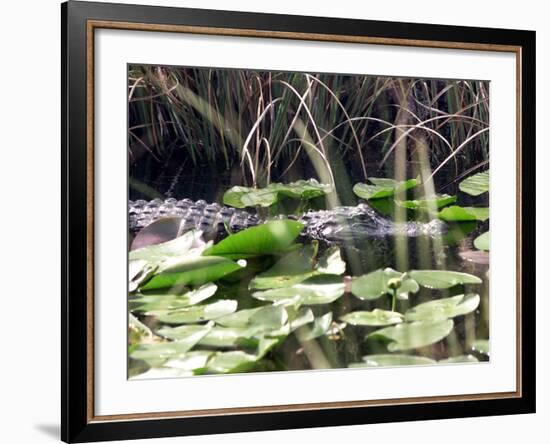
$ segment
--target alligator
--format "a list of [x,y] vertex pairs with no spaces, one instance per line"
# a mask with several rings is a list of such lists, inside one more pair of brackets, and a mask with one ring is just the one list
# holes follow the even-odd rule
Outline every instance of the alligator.
[[[386,238],[399,235],[410,237],[423,236],[434,237],[446,232],[446,223],[436,219],[428,223],[418,222],[396,223],[382,216],[366,203],[361,203],[355,206],[342,206],[329,210],[308,211],[299,216],[283,216],[287,218],[292,218],[304,224],[303,237],[324,242],[328,244],[345,244],[363,238]],[[201,200],[181,199],[170,198],[165,200],[156,199],[149,201],[141,200],[129,201],[129,228],[132,235],[152,223],[162,218],[173,217],[181,218],[180,232],[196,229],[201,230],[205,239],[218,240],[230,234],[265,222],[258,215],[248,211],[219,205]]]

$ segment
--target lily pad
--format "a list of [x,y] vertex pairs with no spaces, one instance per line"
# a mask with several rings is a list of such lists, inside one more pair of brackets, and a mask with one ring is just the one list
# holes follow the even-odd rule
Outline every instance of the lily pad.
[[435,321],[447,319],[468,314],[476,310],[480,302],[480,297],[476,294],[470,294],[466,295],[460,295],[431,301],[420,304],[408,310],[405,314],[405,321]]
[[450,288],[456,285],[465,284],[481,284],[482,280],[476,276],[469,274],[460,272],[441,270],[414,270],[408,273],[416,282],[422,286],[433,289],[445,289]]
[[479,360],[474,356],[469,354],[467,355],[462,355],[440,360],[437,362],[440,364],[464,363],[472,363],[479,362]]
[[196,323],[215,319],[233,312],[237,310],[237,301],[233,300],[220,300],[214,303],[203,305],[196,305],[176,310],[166,312],[158,316],[158,320],[164,323],[171,324],[179,324]]
[[409,323],[404,323],[394,326],[381,329],[367,335],[366,339],[378,339],[388,342],[387,349],[391,352],[414,349],[430,345],[440,341],[450,334],[453,328],[454,323],[451,319],[439,321],[424,321]]
[[134,316],[131,314],[129,314],[129,322],[128,326],[129,328],[129,332],[128,339],[130,344],[136,344],[144,342],[148,342],[152,341],[154,337],[153,333],[150,328],[145,325],[141,322]]
[[415,200],[407,200],[398,202],[398,205],[409,209],[416,210],[424,210],[439,209],[449,205],[457,201],[457,196],[453,196],[446,194],[442,194],[440,195],[436,195],[430,198],[427,198]]
[[162,272],[156,274],[147,282],[141,286],[142,291],[188,286],[197,286],[218,280],[246,266],[246,261],[242,260],[235,262],[224,257],[214,256],[199,256],[179,261],[176,265],[164,268]]
[[312,305],[332,303],[344,294],[345,286],[343,282],[325,281],[317,281],[313,278],[292,286],[267,290],[265,291],[254,292],[252,296],[257,299],[264,301],[276,302],[284,300],[293,300],[299,305]]
[[157,245],[152,245],[134,250],[129,253],[129,261],[143,260],[150,264],[158,264],[164,262],[169,258],[187,256],[190,252],[198,256],[207,245],[202,239],[202,231],[193,230],[188,232],[177,238]]
[[485,171],[473,175],[469,177],[462,181],[459,185],[459,189],[463,192],[473,196],[478,196],[488,191],[490,187],[490,180],[489,171]]
[[388,285],[389,281],[393,279],[400,279],[400,285],[396,290],[398,299],[408,299],[408,293],[416,293],[419,289],[418,284],[406,274],[401,273],[390,268],[380,269],[353,279],[351,286],[351,292],[360,299],[365,300],[375,300],[386,294],[393,295],[393,291]]
[[300,331],[300,339],[306,341],[312,340],[321,336],[325,335],[329,330],[332,323],[333,316],[331,311],[325,314],[325,315],[315,318],[314,322],[312,327],[306,331]]
[[266,306],[261,308],[257,311],[252,314],[249,320],[250,325],[261,326],[265,328],[270,328],[274,329],[282,327],[288,320],[288,316],[287,312],[283,306]]
[[475,238],[474,241],[474,246],[479,250],[489,251],[490,249],[490,232],[488,231]]
[[358,311],[352,312],[340,317],[340,319],[351,325],[358,326],[384,326],[398,324],[403,322],[403,315],[397,312],[378,309],[374,309],[373,311]]
[[291,220],[275,220],[258,226],[252,227],[231,235],[204,251],[203,256],[221,256],[231,259],[238,259],[267,254],[273,254],[283,251],[291,245],[303,229],[304,225],[299,222]]
[[278,202],[281,196],[297,199],[306,200],[326,195],[333,191],[333,187],[328,184],[322,184],[313,178],[308,180],[301,180],[287,184],[273,183],[264,188],[252,188],[240,186],[235,186],[225,192],[223,199],[224,204],[238,208],[253,207],[268,207]]
[[489,218],[489,207],[462,207],[454,205],[449,207],[445,208],[439,212],[439,218],[446,221],[450,222],[454,222],[475,221],[475,220],[484,221]]
[[199,341],[211,331],[214,326],[214,322],[209,322],[208,324],[202,325],[184,325],[176,328],[166,326],[159,329],[157,333],[163,337],[175,341],[186,341],[191,338],[195,339],[198,337],[196,343]]
[[129,356],[133,359],[146,361],[152,367],[156,367],[160,366],[170,359],[177,359],[182,357],[198,343],[209,331],[212,325],[203,326],[192,331],[187,332],[187,334],[177,341],[167,342],[160,342],[145,344],[141,344],[132,349]]
[[403,191],[417,186],[420,182],[418,179],[410,179],[405,181],[399,182],[392,179],[382,178],[369,178],[369,181],[373,184],[358,183],[354,185],[353,192],[359,197],[366,200],[383,198],[391,196],[400,191]]
[[342,260],[340,255],[340,251],[338,247],[332,247],[328,249],[319,260],[316,264],[315,259],[317,251],[317,246],[310,244],[286,254],[268,270],[257,275],[250,283],[250,289],[257,289],[280,288],[294,285],[304,281],[314,276],[325,274],[343,274],[346,266]]
[[263,308],[261,306],[257,308],[248,309],[240,310],[235,312],[221,317],[216,319],[216,323],[223,326],[228,327],[247,327],[250,323],[250,318],[257,312]]
[[402,366],[413,365],[428,365],[435,364],[436,361],[425,357],[412,355],[396,354],[374,354],[372,355],[363,356],[363,363],[355,363],[350,365],[349,368],[370,367]]
[[149,293],[136,295],[129,300],[129,311],[152,315],[156,313],[179,309],[200,303],[214,295],[217,289],[216,284],[208,283],[194,290],[186,292],[182,295],[167,293]]
[[488,356],[490,355],[490,347],[489,340],[481,339],[480,340],[476,340],[473,342],[471,347],[472,351]]
[[253,346],[257,345],[257,341],[254,337],[258,329],[247,327],[244,328],[240,327],[214,327],[208,334],[204,336],[198,344],[202,346],[219,347],[234,347],[240,345]]

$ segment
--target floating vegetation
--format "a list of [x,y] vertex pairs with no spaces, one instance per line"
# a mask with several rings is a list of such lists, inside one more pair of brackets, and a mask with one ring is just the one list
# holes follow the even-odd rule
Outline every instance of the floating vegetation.
[[488,90],[485,82],[406,79],[364,76],[131,66],[129,99],[130,181],[128,277],[128,374],[131,379],[167,378],[230,373],[398,366],[473,364],[489,360],[489,249]]

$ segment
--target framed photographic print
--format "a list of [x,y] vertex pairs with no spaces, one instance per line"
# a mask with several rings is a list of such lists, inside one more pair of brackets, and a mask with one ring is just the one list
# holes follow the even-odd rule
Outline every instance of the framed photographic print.
[[535,412],[535,32],[71,1],[62,5],[63,114],[62,125],[63,260],[62,269],[62,440],[79,442]]

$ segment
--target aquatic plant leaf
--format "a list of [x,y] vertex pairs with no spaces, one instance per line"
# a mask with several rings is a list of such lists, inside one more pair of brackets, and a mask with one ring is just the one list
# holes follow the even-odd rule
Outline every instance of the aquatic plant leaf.
[[408,293],[416,293],[419,289],[418,284],[406,274],[394,270],[390,268],[376,270],[376,271],[357,277],[352,280],[351,291],[358,298],[364,300],[372,300],[377,299],[386,294],[393,295],[393,290],[389,288],[388,283],[391,279],[400,279],[400,285],[397,289],[397,297],[401,299],[408,299]]
[[416,282],[422,286],[433,289],[445,289],[450,288],[456,285],[465,284],[478,284],[482,283],[482,280],[476,276],[470,274],[459,272],[443,270],[413,270],[408,273]]
[[301,180],[287,184],[277,183],[272,183],[264,188],[252,188],[240,186],[235,186],[225,192],[223,199],[224,204],[238,208],[253,207],[257,206],[268,207],[278,202],[281,196],[283,196],[295,199],[307,200],[329,194],[334,188],[328,184],[322,184],[313,178],[308,180]]
[[490,233],[491,232],[487,231],[474,239],[474,245],[477,249],[487,251],[491,250],[490,249]]
[[363,358],[364,363],[356,363],[350,364],[349,368],[372,367],[398,366],[417,365],[427,365],[436,364],[435,360],[425,357],[412,355],[398,354],[374,354],[361,357]]
[[167,242],[176,238],[181,234],[182,222],[182,217],[171,216],[173,217],[164,217],[151,223],[139,231],[135,236],[132,241],[130,249],[134,250]]
[[345,270],[345,264],[341,258],[339,247],[332,247],[328,248],[316,264],[315,259],[317,251],[317,246],[310,244],[286,254],[279,260],[268,270],[259,274],[250,281],[249,289],[261,289],[278,288],[295,285],[312,277],[324,274],[343,274]]
[[480,297],[476,294],[469,294],[467,295],[459,295],[447,298],[439,299],[420,304],[408,310],[405,314],[405,320],[409,322],[412,321],[434,321],[447,319],[468,314],[476,310],[480,302]]
[[226,258],[233,259],[247,258],[254,256],[272,254],[283,251],[291,245],[303,229],[304,225],[299,222],[291,220],[274,220],[258,226],[252,227],[231,235],[204,251],[203,256],[222,256]]
[[148,371],[136,377],[132,377],[132,379],[152,379],[165,378],[184,377],[191,376],[203,373],[207,362],[209,358],[214,352],[210,351],[198,350],[200,351],[191,351],[178,356],[177,358],[167,360],[161,367],[152,368]]
[[489,171],[485,171],[473,175],[469,177],[462,181],[459,185],[459,189],[463,192],[473,196],[478,196],[488,191],[490,187],[490,180]]
[[414,210],[424,210],[439,209],[449,205],[457,201],[457,196],[453,196],[445,194],[441,194],[427,199],[409,200],[401,201],[397,202],[399,206]]
[[167,267],[161,272],[155,274],[151,279],[141,286],[142,291],[162,289],[186,286],[198,286],[206,283],[215,281],[246,266],[246,261],[242,260],[235,262],[227,258],[218,256],[199,256],[180,261],[174,266]]
[[131,379],[137,380],[154,379],[161,379],[181,377],[186,377],[193,376],[195,373],[192,371],[169,367],[159,367],[157,368],[152,368],[144,373],[139,374],[131,377]]
[[438,342],[448,336],[454,326],[454,322],[449,319],[440,321],[422,321],[410,323],[404,323],[394,326],[381,329],[367,335],[366,339],[380,339],[383,341],[388,341],[387,350],[391,352],[414,349],[426,346]]
[[130,344],[137,344],[143,342],[148,342],[153,340],[154,335],[150,328],[141,322],[134,316],[130,312],[129,317],[129,322],[128,327],[129,329],[128,340]]
[[266,306],[261,308],[250,317],[249,323],[252,325],[258,325],[269,328],[279,328],[285,324],[288,320],[288,316],[287,312],[283,306]]
[[329,330],[332,323],[333,316],[331,311],[324,315],[316,318],[313,322],[313,326],[306,331],[301,331],[299,336],[301,340],[306,341],[312,340],[321,336],[325,335]]
[[197,342],[205,336],[211,331],[214,326],[214,322],[210,322],[203,325],[185,325],[177,327],[171,327],[165,326],[157,330],[158,334],[163,337],[175,341],[182,341],[189,340],[189,338],[193,338],[198,337]]
[[301,307],[295,314],[290,321],[290,331],[293,331],[316,320],[312,311],[311,308]]
[[213,296],[217,290],[217,285],[209,283],[194,290],[186,292],[182,295],[166,292],[162,293],[158,292],[146,293],[136,295],[129,300],[129,307],[130,311],[151,315],[153,315],[157,312],[161,312],[178,309],[197,304]]
[[473,342],[471,347],[472,351],[485,355],[489,356],[490,354],[490,345],[489,340],[484,339],[480,339]]
[[253,338],[261,328],[239,327],[214,327],[206,336],[201,339],[199,345],[215,347],[234,347],[239,345],[256,346],[259,340]]
[[384,326],[397,324],[403,322],[403,315],[400,313],[392,311],[377,309],[370,311],[358,311],[352,312],[340,317],[340,319],[351,325],[358,326]]
[[407,190],[416,186],[421,182],[417,179],[410,179],[405,181],[399,182],[392,179],[380,178],[369,178],[369,181],[373,184],[358,183],[354,185],[353,192],[359,197],[366,200],[383,198],[392,196],[397,192]]
[[169,258],[185,256],[190,252],[200,255],[202,251],[208,244],[203,241],[202,236],[202,232],[197,230],[193,230],[185,233],[181,236],[169,241],[160,244],[152,245],[134,250],[129,253],[129,261],[143,260],[151,264],[158,264],[163,262]]
[[334,281],[323,282],[315,281],[314,278],[292,286],[279,288],[256,292],[251,295],[255,298],[264,301],[278,302],[284,300],[297,298],[298,305],[312,305],[332,303],[344,294],[345,287],[343,282],[332,282]]
[[440,364],[462,363],[472,363],[479,362],[479,360],[474,356],[469,354],[467,355],[462,355],[448,358],[437,361],[439,365]]
[[489,218],[489,207],[462,207],[454,205],[453,206],[447,207],[440,211],[438,215],[440,219],[450,222],[454,222],[475,221],[475,220],[484,221]]
[[220,300],[211,304],[201,305],[196,305],[176,310],[166,312],[158,315],[158,320],[164,323],[171,324],[181,324],[194,323],[212,320],[236,311],[238,303],[234,300]]
[[182,334],[180,340],[169,342],[160,342],[136,345],[129,354],[131,358],[145,361],[152,367],[156,367],[160,366],[170,359],[177,359],[182,357],[198,343],[210,330],[212,326],[211,324],[187,331],[185,335]]
[[216,323],[223,326],[228,327],[245,327],[249,325],[252,315],[262,309],[262,307],[257,308],[240,310],[230,314],[221,317],[216,319]]
[[258,359],[257,356],[243,351],[231,351],[227,352],[218,352],[211,357],[207,363],[206,373],[219,373],[223,374],[228,373],[239,373],[247,371],[254,367],[255,364]]

